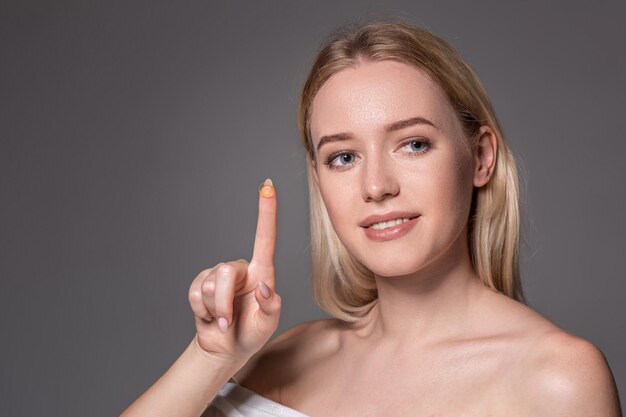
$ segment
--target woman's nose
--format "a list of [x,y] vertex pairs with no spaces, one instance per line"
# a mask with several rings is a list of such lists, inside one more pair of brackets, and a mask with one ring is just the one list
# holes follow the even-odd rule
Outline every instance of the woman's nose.
[[393,171],[382,161],[367,161],[364,168],[362,189],[363,199],[366,201],[380,201],[398,194],[400,189],[397,179]]

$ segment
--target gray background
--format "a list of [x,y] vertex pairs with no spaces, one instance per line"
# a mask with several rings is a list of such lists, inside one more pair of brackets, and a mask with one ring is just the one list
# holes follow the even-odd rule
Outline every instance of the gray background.
[[311,302],[305,162],[296,129],[296,107],[301,86],[321,39],[340,24],[372,16],[396,15],[427,28],[447,39],[476,70],[489,92],[509,140],[519,160],[523,186],[523,240],[521,259],[528,304],[563,328],[595,343],[606,355],[624,399],[626,392],[625,254],[626,148],[624,2],[438,2],[434,1],[342,2],[180,2],[2,1],[0,11],[0,265],[1,387],[0,416],[109,416],[119,414],[169,367],[194,336],[193,318],[186,298],[189,285],[199,271],[221,261],[250,256],[256,219],[257,187],[266,176],[274,179],[279,197],[277,287],[284,300],[279,332],[302,321],[325,317]]

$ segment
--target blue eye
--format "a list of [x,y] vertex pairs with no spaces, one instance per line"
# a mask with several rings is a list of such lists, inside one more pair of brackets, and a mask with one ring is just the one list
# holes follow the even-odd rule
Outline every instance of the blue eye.
[[354,161],[354,154],[344,153],[337,157],[340,162],[348,164]]
[[335,154],[331,155],[324,163],[330,167],[328,168],[334,169],[338,168],[345,167],[354,162],[355,158],[354,154],[350,153],[342,152],[344,153]]
[[429,141],[421,139],[422,140],[412,140],[404,145],[403,147],[410,146],[410,151],[416,153],[422,153],[426,151],[430,146],[430,145]]

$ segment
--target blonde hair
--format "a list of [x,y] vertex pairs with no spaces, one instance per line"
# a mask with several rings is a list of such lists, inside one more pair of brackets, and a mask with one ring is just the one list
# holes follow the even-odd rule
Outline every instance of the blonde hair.
[[398,20],[375,20],[354,27],[346,26],[333,34],[322,46],[312,66],[302,91],[298,114],[298,126],[307,154],[307,168],[310,202],[310,208],[313,293],[317,305],[331,315],[345,321],[355,321],[372,307],[378,298],[374,273],[353,257],[341,242],[332,226],[312,171],[315,157],[310,131],[311,105],[316,94],[329,77],[345,68],[353,67],[361,60],[377,61],[392,60],[412,65],[423,71],[445,91],[473,148],[476,144],[477,134],[481,126],[487,125],[496,133],[498,143],[495,169],[489,182],[484,187],[474,188],[468,223],[468,246],[474,270],[485,285],[518,301],[524,301],[519,272],[518,257],[520,219],[518,174],[514,157],[506,142],[493,108],[484,88],[475,73],[446,41],[427,31]]

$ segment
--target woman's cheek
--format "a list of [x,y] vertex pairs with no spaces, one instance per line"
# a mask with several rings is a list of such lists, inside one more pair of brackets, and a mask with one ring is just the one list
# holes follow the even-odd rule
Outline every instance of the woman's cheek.
[[432,172],[438,174],[432,176],[432,182],[441,193],[441,198],[446,203],[450,204],[449,208],[457,208],[462,205],[466,198],[465,194],[467,190],[468,177],[471,171],[466,157],[458,152],[448,152],[445,157],[434,162],[430,168]]

